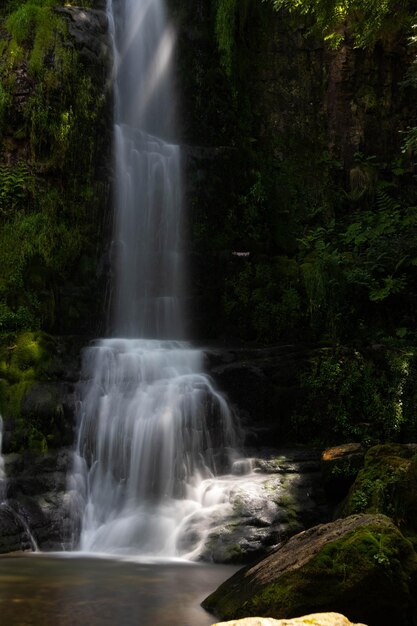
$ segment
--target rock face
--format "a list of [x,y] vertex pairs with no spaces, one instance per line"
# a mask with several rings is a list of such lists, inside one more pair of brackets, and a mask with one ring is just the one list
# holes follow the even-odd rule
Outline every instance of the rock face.
[[0,506],[0,553],[24,549],[34,549],[35,545],[44,550],[61,550],[69,545],[72,533],[69,496],[67,494],[67,475],[72,459],[70,451],[62,449],[57,451],[51,451],[43,455],[36,455],[28,453],[22,455],[14,454],[6,455],[5,460],[7,480],[7,501]]
[[314,350],[305,346],[283,345],[268,348],[244,347],[210,349],[206,351],[207,369],[219,386],[227,395],[231,403],[237,407],[247,432],[246,445],[259,446],[282,446],[283,442],[294,441],[297,435],[293,428],[292,416],[296,413],[303,399],[300,391],[299,376]]
[[55,8],[56,12],[69,19],[69,33],[78,49],[81,57],[94,64],[101,63],[103,70],[109,69],[112,59],[112,55],[111,44],[108,33],[108,19],[104,10],[88,9],[68,6],[70,7]]
[[222,480],[223,497],[217,507],[212,507],[211,520],[206,536],[201,536],[201,519],[197,516],[190,517],[185,539],[186,543],[180,547],[192,552],[196,545],[200,546],[199,558],[220,563],[246,563],[265,554],[269,550],[283,540],[321,521],[329,520],[329,512],[321,485],[319,454],[313,450],[308,451],[295,449],[277,450],[265,449],[252,450],[244,450],[248,457],[235,461],[233,468],[233,475]]
[[387,517],[380,515],[358,515],[339,520],[330,524],[317,526],[297,535],[279,546],[277,550],[255,565],[240,571],[222,585],[202,603],[206,609],[223,618],[237,618],[245,616],[270,616],[281,618],[318,611],[337,611],[347,615],[350,619],[383,626],[411,626],[417,617],[415,599],[417,591],[417,558],[412,546]]
[[270,618],[247,618],[240,620],[235,620],[215,624],[212,626],[304,626],[367,626],[363,624],[352,624],[347,618],[340,614],[336,613],[322,613],[291,619],[277,620]]

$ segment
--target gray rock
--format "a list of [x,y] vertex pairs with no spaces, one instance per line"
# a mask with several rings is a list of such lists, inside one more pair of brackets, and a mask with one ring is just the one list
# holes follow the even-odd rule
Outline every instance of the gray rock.
[[[287,450],[287,457],[283,451],[264,452],[264,456],[255,456],[249,459],[236,461],[234,467],[239,466],[232,476],[222,478],[223,497],[212,508],[210,515],[202,515],[200,511],[190,516],[180,535],[178,546],[181,550],[192,554],[196,550],[200,559],[224,563],[239,562],[243,563],[263,555],[283,540],[314,524],[329,519],[329,513],[320,482],[320,467],[318,461],[318,453],[314,452],[314,461],[311,452],[303,456],[303,451]],[[298,458],[299,472],[295,472],[293,460]],[[240,470],[245,467],[251,470],[246,475]],[[309,471],[313,462],[317,471]],[[277,458],[279,461],[280,471],[276,471]],[[287,464],[290,471],[284,471]]]
[[95,64],[99,63],[103,65],[103,69],[107,70],[110,66],[112,57],[112,48],[108,30],[108,20],[105,11],[93,9],[86,9],[78,7],[59,7],[54,10],[59,14],[68,19],[69,25],[69,33],[73,40],[79,52],[80,56],[88,62]]

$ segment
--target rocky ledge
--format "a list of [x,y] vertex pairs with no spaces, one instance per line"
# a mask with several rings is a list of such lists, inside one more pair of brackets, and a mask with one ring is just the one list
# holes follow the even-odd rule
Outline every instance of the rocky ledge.
[[52,451],[42,455],[26,454],[10,454],[5,457],[5,466],[8,477],[6,485],[7,499],[0,504],[0,553],[22,550],[34,550],[38,548],[45,550],[61,550],[67,547],[72,533],[69,496],[67,492],[67,474],[71,464],[72,455],[69,450]]

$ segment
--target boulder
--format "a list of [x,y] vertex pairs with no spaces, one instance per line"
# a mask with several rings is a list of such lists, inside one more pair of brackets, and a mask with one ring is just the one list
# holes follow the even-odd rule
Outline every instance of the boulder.
[[[300,449],[262,450],[248,449],[248,457],[236,460],[232,466],[232,476],[224,477],[214,490],[221,489],[223,495],[211,509],[210,517],[199,511],[189,516],[178,540],[178,548],[192,556],[198,548],[198,558],[219,563],[247,563],[264,555],[283,540],[313,525],[330,519],[321,482],[319,455],[317,451]],[[210,497],[209,489],[206,495]]]
[[417,589],[417,557],[412,545],[400,532],[390,519],[382,515],[356,515],[328,524],[316,526],[293,537],[264,559],[238,572],[221,586],[203,602],[204,608],[224,619],[235,619],[247,616],[270,616],[279,619],[316,612],[336,611],[346,615],[352,620],[380,626],[410,626],[417,618],[417,610],[415,600]]
[[403,532],[414,536],[417,531],[417,444],[386,444],[375,446],[368,451],[365,457],[365,466],[359,473],[341,509],[342,515],[350,515],[356,513],[382,513],[391,517]]
[[347,618],[340,614],[336,613],[321,613],[297,618],[280,620],[276,620],[272,618],[260,618],[256,617],[252,618],[245,618],[241,620],[234,620],[215,624],[212,626],[304,626],[367,626],[363,624],[352,624]]

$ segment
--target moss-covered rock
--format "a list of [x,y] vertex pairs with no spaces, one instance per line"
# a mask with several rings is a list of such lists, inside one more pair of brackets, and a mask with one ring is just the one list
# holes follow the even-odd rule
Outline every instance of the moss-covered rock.
[[411,626],[417,617],[415,600],[417,589],[417,557],[412,545],[386,516],[379,515],[360,515],[347,518],[325,525],[315,527],[292,538],[265,559],[253,566],[240,571],[222,585],[204,601],[203,606],[220,617],[229,619],[247,616],[268,616],[283,618],[312,612],[335,611],[345,614],[351,619],[381,626]]
[[0,337],[0,411],[5,423],[5,436],[4,447],[6,452],[29,449],[44,453],[48,448],[71,444],[73,436],[73,423],[74,403],[73,399],[74,385],[79,376],[79,356],[83,339],[71,338],[57,338],[40,331],[5,335]]
[[413,534],[417,532],[417,444],[402,445],[396,444],[374,446],[367,453],[365,457],[365,466],[359,473],[342,508],[342,513],[346,515],[365,512],[372,513],[382,513],[392,517],[396,524],[405,532]]

